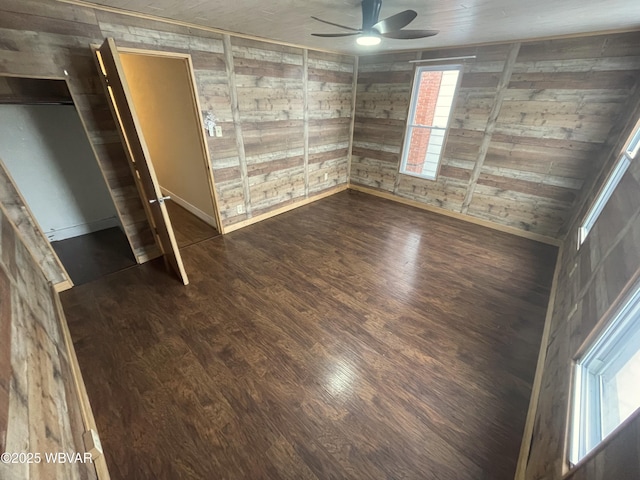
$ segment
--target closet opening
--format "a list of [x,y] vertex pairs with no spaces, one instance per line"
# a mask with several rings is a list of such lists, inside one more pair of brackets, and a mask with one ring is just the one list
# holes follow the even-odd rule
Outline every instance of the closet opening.
[[25,221],[33,224],[31,241],[54,259],[59,272],[44,272],[59,290],[89,282],[108,274],[135,265],[136,261],[103,173],[99,166],[85,129],[65,80],[0,76],[0,171],[5,178],[2,204],[25,205],[14,209],[14,215],[23,215],[22,220],[14,218],[13,222]]

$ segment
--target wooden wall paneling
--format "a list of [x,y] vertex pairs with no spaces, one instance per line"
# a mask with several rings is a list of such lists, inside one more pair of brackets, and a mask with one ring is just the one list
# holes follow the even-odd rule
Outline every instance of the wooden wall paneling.
[[[565,451],[568,445],[567,423],[568,401],[571,385],[568,373],[572,360],[589,346],[624,295],[640,277],[640,252],[637,247],[640,243],[640,165],[633,161],[581,248],[576,250],[576,234],[586,206],[577,210],[567,223],[571,225],[563,247],[564,257],[561,264],[554,311],[551,320],[546,364],[542,374],[545,387],[541,389],[526,469],[519,478],[532,479],[560,478],[567,468]],[[613,437],[567,478],[598,480],[608,478],[635,478],[617,476],[618,466],[606,459],[637,458],[637,446]],[[624,127],[617,126],[616,130],[624,133],[616,135],[609,154],[608,149],[600,151],[603,156],[616,158],[637,121],[637,114],[640,104],[636,104],[624,109],[631,116],[622,122]],[[633,434],[628,429],[637,429],[637,421],[632,421],[619,429],[617,434],[622,438]],[[637,462],[626,463],[633,472]],[[602,173],[599,177],[600,186],[607,175]],[[600,187],[597,183],[592,190],[597,192]],[[564,345],[559,350],[553,345]]]
[[[4,343],[7,339],[4,334],[1,338],[0,352],[10,352],[11,374],[9,404],[9,421],[6,433],[6,451],[39,453],[72,452],[85,453],[82,439],[83,427],[74,385],[68,367],[68,359],[53,299],[57,295],[33,257],[26,247],[15,226],[9,219],[4,209],[0,204],[0,250],[0,269],[3,280],[0,285],[0,299],[10,297],[10,315],[5,316],[3,311],[3,322],[8,320],[11,324],[12,337],[10,346]],[[0,462],[0,478],[43,478],[92,479],[97,478],[94,463],[51,463],[43,460],[39,463],[25,464]],[[3,310],[7,308],[3,301]]]
[[505,93],[506,88],[511,78],[513,70],[520,48],[521,43],[514,43],[509,49],[500,78],[496,87],[496,93],[489,113],[484,131],[484,135],[482,139],[475,164],[469,180],[469,184],[461,208],[461,213],[466,214],[472,201],[475,188],[479,178],[496,125],[498,117],[500,113]]
[[[73,408],[69,409],[78,416],[83,428],[84,434],[75,442],[84,444],[85,451],[91,454],[98,480],[109,480],[110,476],[101,445],[95,445],[96,437],[99,443],[98,430],[78,361],[69,329],[58,293],[52,293],[56,316],[64,344],[65,376],[69,380],[65,384],[69,398],[74,402]],[[77,435],[79,431],[79,427],[72,431]]]
[[356,107],[351,166],[350,183],[387,191],[393,191],[397,173],[410,98],[414,66],[407,61],[415,59],[415,53],[397,56],[391,55],[364,56],[359,59],[358,83],[356,95]]
[[0,454],[5,452],[7,430],[9,419],[9,406],[10,384],[13,375],[11,363],[11,333],[12,317],[11,288],[8,276],[4,270],[0,268],[0,344],[3,348],[0,351]]
[[[222,137],[206,137],[211,161],[218,200],[218,210],[220,214],[223,228],[231,217],[237,216],[237,206],[242,205],[245,210],[239,154],[236,131],[231,105],[231,95],[224,53],[210,52],[198,52],[192,51],[191,56],[194,68],[200,103],[203,114],[211,113],[215,117],[216,125],[222,128]],[[221,37],[219,43],[223,45]],[[240,218],[246,218],[244,214]]]
[[245,214],[247,218],[251,218],[252,214],[251,200],[247,166],[246,154],[244,144],[244,138],[240,116],[238,95],[235,71],[235,67],[230,35],[223,35],[223,41],[224,47],[225,63],[229,88],[229,95],[235,132],[236,146],[238,153],[239,166],[242,189],[242,208],[236,211],[237,214]]
[[[222,32],[149,17],[131,15],[113,10],[51,1],[6,0],[0,8],[0,30],[3,40],[0,50],[0,75],[64,78],[64,71],[68,73],[68,84],[115,201],[136,258],[141,262],[159,255],[148,221],[127,165],[126,158],[105,98],[97,79],[94,61],[89,45],[98,43],[110,35],[122,47],[189,54],[193,61],[199,100],[204,114],[212,111],[223,131],[223,137],[207,137],[222,226],[245,220],[252,207],[250,190],[254,189],[259,198],[272,185],[258,186],[264,177],[253,177],[249,186],[249,174],[243,175],[242,149],[254,149],[249,155],[264,155],[263,144],[272,143],[270,154],[280,153],[272,158],[260,157],[260,161],[278,161],[304,156],[304,145],[295,146],[303,137],[302,78],[299,74],[300,62],[291,64],[292,52],[298,52],[298,59],[302,50],[267,42],[241,39],[234,35],[234,46],[239,54],[232,73],[256,80],[260,71],[268,73],[265,77],[280,86],[273,91],[263,85],[242,85],[242,101],[246,99],[248,104],[233,102],[232,94],[238,90],[230,87]],[[310,51],[309,58],[313,58],[309,81],[327,85],[316,98],[319,106],[314,117],[315,105],[310,105],[310,123],[325,117],[328,121],[347,121],[351,114],[344,115],[344,104],[349,105],[353,99],[353,90],[344,78],[353,78],[353,57]],[[342,172],[342,148],[335,148],[333,163],[309,162],[311,168],[324,167],[313,180],[310,195],[346,182],[347,175]],[[264,121],[283,121],[300,122],[296,135],[273,135],[275,127],[251,130],[246,145],[241,123],[248,122],[256,125]],[[278,202],[290,203],[299,197],[298,187],[279,186],[280,192],[271,198],[260,198],[257,208],[261,210],[276,208]],[[241,121],[234,121],[232,103],[245,112]],[[330,136],[341,135],[342,126],[329,123]],[[328,144],[315,151],[310,147],[308,154],[329,154]],[[297,81],[286,77],[296,71]],[[302,179],[292,182],[302,186]],[[238,206],[246,213],[238,213]],[[325,183],[324,173],[329,173]]]
[[73,284],[66,270],[53,250],[48,240],[38,225],[26,202],[16,187],[9,173],[0,158],[0,203],[5,209],[7,215],[18,229],[27,246],[33,254],[48,280],[59,292],[71,288]]
[[558,290],[561,268],[563,264],[564,250],[565,246],[561,246],[558,252],[545,319],[544,327],[540,345],[534,380],[532,385],[530,401],[517,465],[514,480],[523,480],[525,474],[530,452],[536,417],[542,386],[543,375],[547,358],[549,341],[552,331],[552,320],[558,295]]
[[309,113],[309,190],[311,195],[348,183],[349,146],[351,140],[352,106],[354,99],[354,79],[356,75],[354,64],[356,60],[352,57],[309,51],[308,87]]
[[196,84],[196,77],[192,59],[190,55],[187,59],[190,81],[191,94],[195,103],[196,109],[196,121],[200,129],[201,146],[206,164],[206,168],[209,178],[210,193],[212,198],[213,208],[217,227],[220,232],[224,231],[220,212],[218,192],[215,183],[215,179],[213,175],[213,168],[211,160],[211,155],[208,142],[204,133],[204,128],[202,115],[206,115],[201,106]]
[[359,64],[359,57],[355,57],[353,67],[352,93],[351,114],[350,129],[349,136],[348,159],[347,178],[347,182],[350,182],[353,150],[353,146],[355,131],[356,105],[356,96],[358,80]]
[[241,122],[247,168],[249,194],[251,211],[261,214],[280,206],[304,199],[305,194],[303,57],[303,50],[285,46],[281,46],[250,40],[233,38],[231,42],[235,83],[238,97],[238,115]]
[[[635,103],[640,65],[640,58],[632,48],[640,39],[640,32],[631,32],[588,37],[523,43],[513,65],[512,78],[501,91],[502,104],[496,119],[492,135],[486,136],[484,131],[492,111],[496,114],[496,90],[508,53],[509,44],[447,49],[421,52],[421,58],[432,59],[476,54],[476,59],[467,60],[437,181],[394,177],[394,171],[398,166],[410,92],[410,74],[407,62],[417,53],[361,56],[360,62],[354,137],[352,184],[390,191],[395,179],[396,194],[433,206],[443,206],[449,213],[462,212],[495,223],[560,239],[566,234],[568,222],[582,203],[581,199],[603,165],[622,122],[630,115],[626,102]],[[465,182],[470,186],[465,193],[467,204],[459,204],[460,184]],[[481,166],[476,161],[485,158]]]
[[309,195],[309,53],[307,49],[303,49],[303,69],[302,73],[303,105],[303,140],[304,144],[303,148],[304,162],[304,194],[306,199]]

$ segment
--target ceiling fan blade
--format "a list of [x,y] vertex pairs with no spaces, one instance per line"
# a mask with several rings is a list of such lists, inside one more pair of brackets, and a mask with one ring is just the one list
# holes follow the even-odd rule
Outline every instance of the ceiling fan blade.
[[311,18],[320,22],[348,30],[360,32],[361,30],[331,22],[329,21],[324,20],[314,16],[311,16]]
[[357,35],[362,34],[360,33],[362,32],[358,31],[357,32],[339,33],[326,33],[328,34],[320,33],[314,33],[310,34],[313,36],[322,37],[341,37]]
[[378,32],[382,35],[399,30],[406,26],[416,18],[417,14],[414,10],[405,10],[405,11],[398,13],[378,22],[372,26],[372,29]]
[[399,39],[416,39],[430,37],[435,35],[440,32],[437,30],[399,30],[380,35],[386,38]]

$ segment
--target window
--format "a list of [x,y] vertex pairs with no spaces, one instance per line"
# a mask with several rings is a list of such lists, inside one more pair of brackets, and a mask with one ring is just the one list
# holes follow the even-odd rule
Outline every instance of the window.
[[623,151],[615,167],[609,176],[597,198],[589,210],[583,222],[578,231],[578,249],[583,244],[592,228],[627,169],[634,158],[636,158],[640,145],[640,125],[637,125],[635,130]]
[[573,397],[573,414],[570,460],[574,465],[595,447],[635,411],[640,407],[640,287],[639,284],[630,297],[586,353],[576,364]]
[[415,73],[413,90],[406,130],[400,173],[416,176],[428,179],[435,180],[437,175],[453,105],[461,74],[461,65],[456,65],[448,66],[430,67],[426,66],[417,68]]

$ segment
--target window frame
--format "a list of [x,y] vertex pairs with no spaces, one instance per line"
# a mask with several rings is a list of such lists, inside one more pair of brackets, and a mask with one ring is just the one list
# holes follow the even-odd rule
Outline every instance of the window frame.
[[619,156],[616,163],[584,217],[577,231],[577,249],[579,250],[582,245],[586,240],[589,234],[613,193],[632,162],[637,156],[640,149],[640,120],[634,128]]
[[[445,150],[454,110],[455,109],[458,95],[464,70],[464,64],[446,64],[442,65],[436,65],[416,66],[414,71],[413,78],[410,103],[404,133],[398,173],[402,175],[406,175],[426,180],[437,181],[442,163],[442,158]],[[406,166],[410,149],[411,133],[414,127],[434,129],[433,125],[428,126],[415,124],[411,122],[415,117],[417,107],[418,93],[420,89],[422,72],[429,71],[444,72],[454,70],[459,71],[452,101],[445,128],[435,127],[438,130],[444,130],[442,145],[438,158],[436,170],[433,177],[413,172],[406,171]]]
[[615,312],[587,349],[574,364],[571,410],[571,422],[568,459],[571,466],[578,464],[619,428],[629,417],[625,418],[607,434],[603,435],[604,412],[602,402],[603,392],[602,383],[612,371],[618,372],[622,366],[640,350],[640,283],[637,283],[630,293],[626,295],[621,306]]

